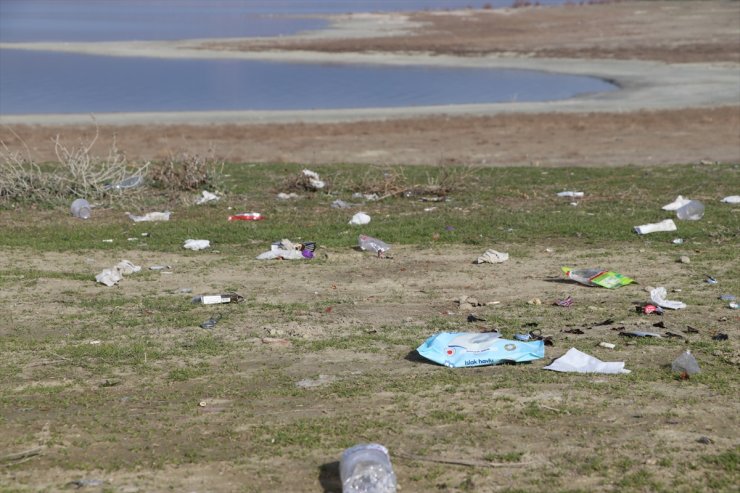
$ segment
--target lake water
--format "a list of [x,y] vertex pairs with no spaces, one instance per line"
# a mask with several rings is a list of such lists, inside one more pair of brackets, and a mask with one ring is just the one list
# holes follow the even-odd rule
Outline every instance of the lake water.
[[[95,56],[64,53],[0,49],[0,114],[81,113],[222,110],[286,110],[416,106],[523,101],[544,101],[569,98],[579,94],[612,91],[615,86],[596,78],[542,73],[531,71],[273,62],[238,60],[178,60]],[[292,16],[317,13],[437,9],[509,5],[501,3],[465,0],[406,0],[396,1],[340,0],[330,1],[276,0],[249,1],[219,0],[0,0],[0,41],[8,43],[30,41],[84,41],[203,38],[245,36],[273,36],[322,27],[325,21]]]

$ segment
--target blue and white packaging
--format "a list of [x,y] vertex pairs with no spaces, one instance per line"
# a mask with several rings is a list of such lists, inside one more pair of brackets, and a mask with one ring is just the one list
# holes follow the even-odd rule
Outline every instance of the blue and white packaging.
[[440,333],[427,339],[417,350],[421,356],[442,365],[455,368],[489,365],[495,365],[504,361],[519,362],[525,362],[544,358],[544,340],[526,342],[513,340],[501,339],[497,333]]

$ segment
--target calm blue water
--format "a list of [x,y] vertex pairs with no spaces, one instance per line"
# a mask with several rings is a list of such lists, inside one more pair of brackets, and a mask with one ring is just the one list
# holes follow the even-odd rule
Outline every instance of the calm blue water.
[[[303,30],[320,28],[327,24],[323,20],[292,17],[313,14],[454,9],[510,6],[513,0],[0,0],[0,42],[49,41],[164,40],[215,37],[275,36],[291,34]],[[565,0],[539,0],[543,4],[558,4]]]
[[[0,51],[0,114],[81,113],[222,110],[282,110],[417,106],[515,101],[543,101],[568,98],[578,94],[610,91],[616,87],[600,79],[525,71],[271,62],[236,60],[171,60],[98,56],[6,49]],[[0,0],[0,42],[41,41],[168,39],[245,36],[273,36],[321,26],[323,21],[285,16],[298,14],[357,11],[440,9],[510,4],[468,0],[345,0],[323,1],[295,0],[227,1],[211,0]]]

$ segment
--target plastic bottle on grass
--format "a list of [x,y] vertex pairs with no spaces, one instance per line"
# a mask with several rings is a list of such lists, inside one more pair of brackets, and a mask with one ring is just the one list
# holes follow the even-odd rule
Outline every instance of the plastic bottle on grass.
[[72,202],[70,209],[73,216],[83,219],[89,219],[91,216],[91,209],[90,205],[86,199],[78,198]]
[[359,444],[345,450],[342,454],[340,462],[340,475],[343,493],[396,493],[397,484],[387,449],[379,444],[372,443],[370,444]]
[[699,220],[703,217],[704,213],[704,206],[700,201],[691,200],[690,201],[676,210],[677,217],[681,220]]
[[380,258],[391,248],[388,244],[378,239],[364,235],[359,235],[359,247],[364,251],[370,251],[377,254]]

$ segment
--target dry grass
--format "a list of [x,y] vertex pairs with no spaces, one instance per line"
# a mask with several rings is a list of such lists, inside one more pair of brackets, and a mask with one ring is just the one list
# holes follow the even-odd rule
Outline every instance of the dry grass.
[[205,188],[212,189],[220,188],[223,168],[224,163],[210,156],[203,157],[196,154],[192,155],[185,153],[179,156],[172,155],[165,162],[154,165],[151,170],[149,178],[153,186],[172,193],[197,191]]

